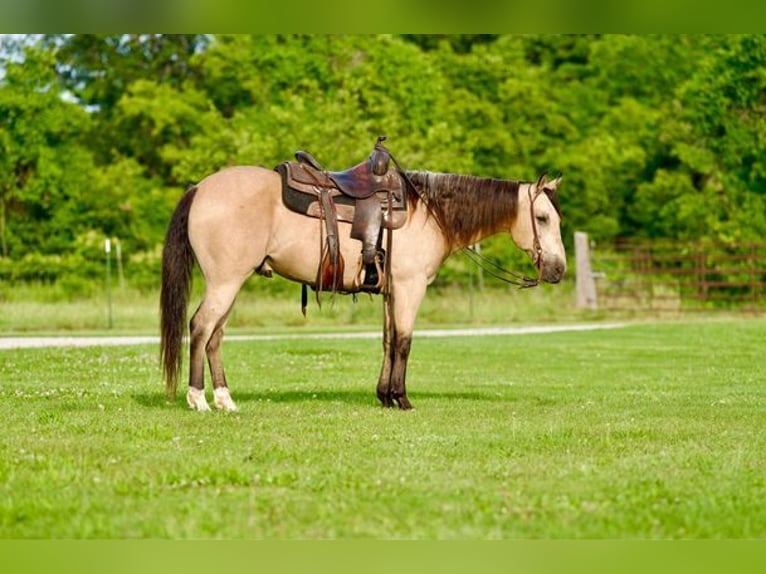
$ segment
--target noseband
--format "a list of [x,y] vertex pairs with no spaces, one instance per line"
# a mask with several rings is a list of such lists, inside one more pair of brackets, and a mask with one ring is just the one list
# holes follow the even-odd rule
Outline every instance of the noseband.
[[[543,191],[544,187],[540,185],[542,176],[535,186],[536,191],[533,197],[530,185],[527,190],[529,200],[531,225],[533,236],[533,247],[536,257],[535,265],[538,271],[538,278],[531,278],[504,268],[485,257],[471,247],[467,247],[462,250],[471,261],[491,276],[503,282],[517,286],[522,289],[539,286],[543,271],[543,251],[539,237],[538,229],[534,212],[534,203]],[[489,269],[487,265],[495,270]]]

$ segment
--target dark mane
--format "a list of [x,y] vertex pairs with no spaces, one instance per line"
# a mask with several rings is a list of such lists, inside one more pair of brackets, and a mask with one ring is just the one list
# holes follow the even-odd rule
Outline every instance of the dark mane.
[[488,235],[507,227],[508,222],[515,218],[518,204],[518,190],[522,182],[444,173],[435,173],[419,171],[407,171],[409,178],[452,247],[466,246],[479,234]]

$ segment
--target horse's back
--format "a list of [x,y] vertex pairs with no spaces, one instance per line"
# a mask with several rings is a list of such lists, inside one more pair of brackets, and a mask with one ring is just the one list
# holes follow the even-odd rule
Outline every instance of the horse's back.
[[275,211],[281,199],[281,183],[279,174],[272,170],[255,166],[234,166],[225,168],[206,177],[197,184],[197,192],[189,214],[189,238],[200,265],[206,275],[224,262],[238,273],[246,273],[261,262],[271,230]]
[[197,185],[198,189],[196,203],[200,204],[206,201],[217,204],[227,204],[239,201],[256,201],[273,192],[275,187],[280,185],[279,174],[273,170],[257,166],[230,166],[222,169],[202,179]]

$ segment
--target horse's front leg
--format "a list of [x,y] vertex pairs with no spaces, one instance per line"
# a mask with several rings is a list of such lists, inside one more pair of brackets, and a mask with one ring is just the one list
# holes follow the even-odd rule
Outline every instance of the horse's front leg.
[[391,304],[391,295],[387,292],[383,298],[384,317],[383,324],[383,360],[379,379],[377,387],[377,396],[383,407],[389,408],[395,406],[391,392],[391,377],[394,359],[394,324],[390,306]]
[[406,394],[406,377],[408,358],[410,353],[412,338],[412,333],[402,334],[397,331],[393,348],[393,367],[391,377],[391,397],[398,405],[401,410],[411,410],[412,406]]
[[406,380],[408,359],[410,354],[415,318],[420,304],[425,294],[427,282],[424,277],[400,282],[394,286],[394,296],[391,307],[393,328],[391,332],[390,350],[391,362],[389,385],[389,400],[394,402],[403,410],[413,409],[407,396],[406,389]]

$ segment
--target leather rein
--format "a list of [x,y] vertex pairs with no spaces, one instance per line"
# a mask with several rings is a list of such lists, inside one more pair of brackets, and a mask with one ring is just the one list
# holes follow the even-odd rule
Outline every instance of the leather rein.
[[533,233],[533,248],[537,257],[536,266],[538,270],[538,278],[532,278],[507,269],[495,263],[471,247],[467,247],[462,250],[467,257],[471,261],[489,275],[505,283],[517,286],[520,289],[524,289],[539,286],[542,274],[543,266],[542,247],[540,242],[536,218],[534,214],[534,203],[543,191],[539,181],[533,198],[531,191],[531,183],[527,189],[529,199],[531,224]]

